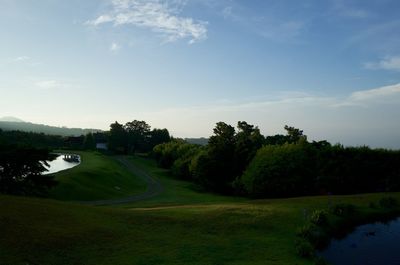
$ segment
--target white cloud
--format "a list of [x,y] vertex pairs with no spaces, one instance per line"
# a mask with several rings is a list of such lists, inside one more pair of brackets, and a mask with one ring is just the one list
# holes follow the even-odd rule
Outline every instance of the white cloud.
[[26,56],[21,56],[17,57],[13,60],[16,62],[22,62],[30,60],[30,57]]
[[400,56],[393,56],[391,57],[386,57],[378,62],[369,62],[364,65],[366,69],[374,69],[372,70],[378,69],[391,70],[396,71],[400,71]]
[[118,43],[114,42],[113,42],[110,47],[110,51],[114,52],[118,51],[121,47]]
[[[244,120],[252,124],[259,126],[263,134],[270,135],[277,133],[284,133],[283,126],[286,124],[304,129],[311,140],[326,139],[333,143],[340,142],[347,145],[369,145],[377,147],[383,147],[400,148],[397,132],[400,128],[397,122],[400,105],[400,83],[396,85],[358,91],[352,93],[343,98],[339,97],[330,97],[303,95],[296,93],[280,99],[252,102],[222,103],[218,102],[213,104],[194,107],[168,108],[152,112],[140,113],[141,117],[157,127],[168,128],[175,136],[186,137],[193,137],[208,136],[212,134],[212,129],[216,122],[221,121],[234,125],[240,120]],[[129,120],[130,116],[126,116],[124,120]]]
[[61,88],[66,87],[66,84],[61,83],[55,80],[43,80],[35,83],[35,86],[41,89],[48,89]]
[[349,99],[353,101],[368,101],[385,97],[391,97],[395,95],[400,95],[400,83],[394,85],[386,86],[369,90],[357,91],[353,93],[349,96]]
[[101,15],[95,19],[86,22],[87,25],[98,26],[107,23],[112,23],[116,26],[123,25],[132,25],[138,27],[150,29],[155,32],[160,33],[164,38],[166,42],[171,42],[183,39],[189,39],[189,43],[193,43],[207,38],[207,22],[195,20],[192,18],[184,17],[180,16],[185,2],[181,0],[114,0],[110,3],[112,4],[112,9],[109,13]]

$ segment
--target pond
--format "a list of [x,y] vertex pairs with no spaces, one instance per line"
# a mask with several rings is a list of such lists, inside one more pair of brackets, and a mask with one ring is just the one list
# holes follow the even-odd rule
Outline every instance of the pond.
[[[44,175],[51,174],[64,170],[72,168],[80,164],[80,158],[78,155],[64,154],[55,154],[58,155],[57,158],[52,161],[46,161],[49,165],[49,167],[45,166],[48,170],[48,171],[43,172]],[[65,156],[67,155],[68,157]]]
[[400,251],[399,247],[400,237],[400,218],[384,223],[380,222],[358,226],[353,232],[342,239],[333,239],[328,247],[319,253],[327,261],[332,265],[386,265],[400,265]]

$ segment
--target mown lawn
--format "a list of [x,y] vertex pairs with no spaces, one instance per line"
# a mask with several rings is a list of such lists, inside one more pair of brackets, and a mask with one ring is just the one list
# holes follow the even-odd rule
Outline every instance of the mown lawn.
[[146,191],[146,186],[143,180],[135,176],[124,167],[117,161],[110,156],[104,155],[98,152],[87,152],[77,151],[71,153],[79,154],[82,160],[81,164],[71,169],[59,172],[55,174],[56,180],[60,183],[50,191],[50,197],[55,199],[79,201],[120,198]]
[[247,200],[244,198],[223,196],[221,195],[204,191],[198,186],[189,181],[185,181],[174,178],[168,173],[168,170],[157,167],[156,162],[152,159],[140,156],[132,156],[128,158],[137,166],[143,170],[150,173],[153,177],[160,181],[163,188],[162,192],[152,198],[146,200],[133,203],[125,204],[118,206],[127,208],[134,207],[151,207],[171,205],[203,204],[210,204],[226,202],[243,202]]
[[[176,206],[152,208],[136,208],[130,209],[87,206],[49,200],[8,196],[0,196],[0,227],[1,231],[0,244],[0,260],[2,264],[169,264],[310,264],[312,263],[296,256],[294,243],[297,228],[305,223],[303,214],[305,208],[309,211],[319,208],[325,208],[331,203],[345,202],[355,204],[363,211],[369,211],[368,204],[381,198],[384,194],[368,194],[364,195],[296,198],[273,200],[264,200],[235,203],[229,202],[212,204]],[[400,193],[390,194],[400,200]]]
[[[14,264],[18,265],[35,264],[45,265],[72,264],[92,265],[172,264],[251,264],[292,265],[312,264],[312,262],[297,256],[294,243],[297,229],[306,223],[305,213],[310,213],[316,209],[326,209],[331,205],[338,203],[351,203],[357,206],[357,211],[363,213],[375,211],[368,206],[371,201],[376,202],[384,196],[390,195],[400,200],[400,193],[384,194],[371,194],[344,196],[331,196],[262,200],[252,200],[240,199],[201,192],[191,183],[170,178],[166,171],[155,167],[154,161],[136,157],[131,159],[138,166],[146,170],[161,181],[165,190],[151,199],[118,207],[97,207],[53,200],[0,195],[0,264]],[[108,177],[119,171],[123,176],[124,169],[110,157],[94,153],[81,153],[84,163],[70,171],[62,172],[57,176],[63,184],[58,192],[53,190],[52,194],[55,198],[75,200],[79,198],[89,199],[119,196],[111,187],[118,184]],[[131,191],[140,191],[133,187]]]

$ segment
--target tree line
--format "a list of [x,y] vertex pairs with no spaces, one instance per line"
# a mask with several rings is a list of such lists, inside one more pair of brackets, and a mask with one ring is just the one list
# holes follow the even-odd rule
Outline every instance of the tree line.
[[52,176],[41,174],[46,170],[44,165],[48,165],[47,162],[52,160],[56,157],[50,151],[54,149],[91,150],[96,150],[96,143],[102,143],[107,145],[110,152],[115,153],[132,154],[136,152],[149,152],[155,146],[162,143],[170,141],[171,138],[167,129],[153,129],[144,121],[135,120],[122,125],[117,122],[110,125],[110,131],[104,132],[87,133],[86,135],[76,136],[47,135],[42,133],[15,131],[2,131],[0,128],[0,193],[44,196],[48,190],[57,183]]
[[128,122],[124,125],[117,122],[110,124],[110,130],[108,136],[108,149],[113,152],[125,154],[133,154],[137,152],[142,153],[146,153],[151,151],[156,145],[164,143],[170,141],[171,137],[167,129],[159,129],[155,128],[151,130],[151,126],[144,121],[135,120]]
[[326,141],[308,141],[302,130],[285,125],[286,135],[263,136],[258,128],[243,121],[237,123],[237,129],[223,122],[217,123],[207,145],[203,147],[188,143],[182,140],[174,140],[154,147],[153,154],[160,166],[168,168],[175,177],[193,181],[203,186],[205,189],[226,194],[242,195],[259,198],[272,197],[284,197],[323,194],[343,194],[384,191],[400,191],[400,152],[382,149],[372,149],[368,147],[345,147],[339,144],[333,145]]

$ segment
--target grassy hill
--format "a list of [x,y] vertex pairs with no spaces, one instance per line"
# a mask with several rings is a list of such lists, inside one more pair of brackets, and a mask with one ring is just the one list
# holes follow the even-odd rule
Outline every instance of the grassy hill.
[[[172,179],[165,170],[156,168],[154,162],[140,157],[135,157],[130,160],[162,183],[164,191],[150,199],[116,207],[100,207],[81,205],[76,203],[51,200],[0,195],[0,264],[50,264],[54,265],[61,264],[130,264],[252,264],[293,265],[312,264],[311,262],[297,256],[294,243],[297,229],[305,223],[304,211],[310,212],[337,203],[351,203],[357,206],[359,212],[370,212],[369,203],[377,200],[386,194],[369,194],[346,196],[307,197],[286,199],[254,200],[239,199],[201,192],[188,182]],[[60,173],[58,177],[65,187],[53,193],[60,199],[74,199],[87,193],[91,186],[93,194],[85,199],[113,196],[107,190],[97,193],[98,187],[112,187],[104,180],[112,177],[111,173],[118,171],[123,175],[123,168],[110,157],[91,153],[81,153],[83,160],[82,165]],[[400,200],[400,193],[393,193],[392,195]],[[60,190],[68,191],[70,189],[74,191],[66,194]],[[72,186],[66,186],[69,180]]]
[[72,136],[76,136],[85,135],[91,132],[98,132],[102,130],[96,129],[90,129],[72,128],[62,127],[50,126],[46,125],[20,121],[0,121],[0,129],[7,131],[11,131],[12,130],[29,132],[42,133],[50,135]]
[[124,167],[116,160],[109,156],[104,155],[98,152],[90,152],[76,151],[72,152],[81,156],[82,163],[74,168],[60,172],[55,175],[59,184],[50,191],[50,197],[56,199],[63,200],[86,201],[104,199],[111,199],[125,197],[146,191],[145,182],[131,173],[128,169]]

